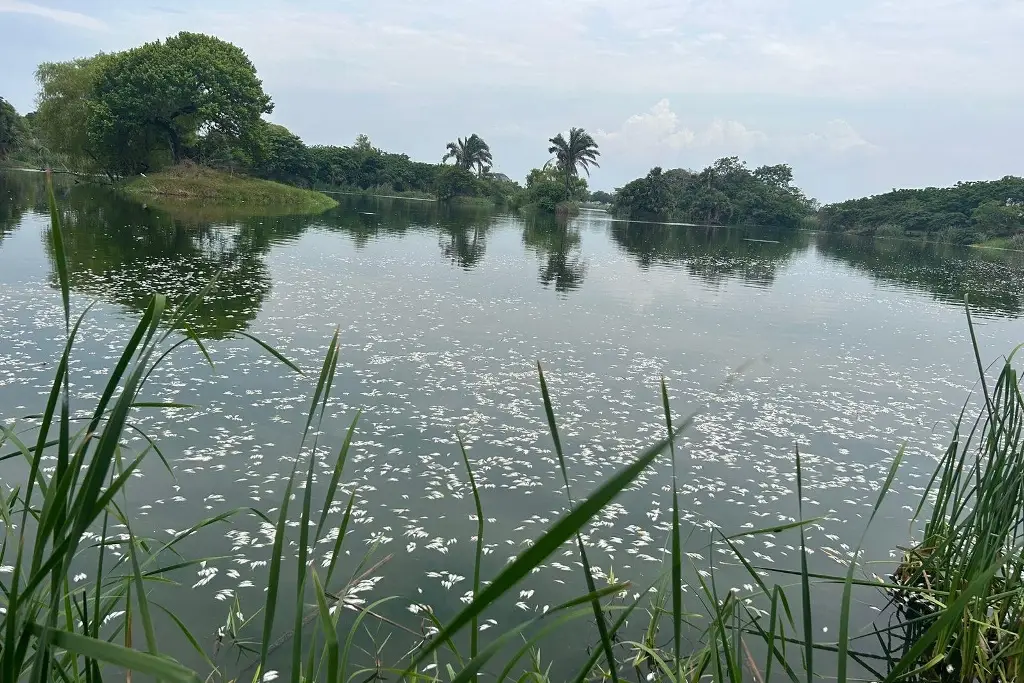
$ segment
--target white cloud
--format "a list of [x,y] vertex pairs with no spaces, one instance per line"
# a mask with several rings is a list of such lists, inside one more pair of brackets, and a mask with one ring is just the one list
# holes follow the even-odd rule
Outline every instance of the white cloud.
[[764,142],[768,137],[760,131],[750,129],[738,121],[715,119],[705,128],[698,130],[682,125],[677,114],[672,110],[668,99],[662,99],[646,112],[629,117],[618,131],[608,132],[599,130],[594,137],[601,145],[636,152],[661,149],[677,150],[704,147],[719,147],[742,151]]
[[105,23],[93,17],[77,12],[57,9],[19,0],[0,0],[0,13],[15,13],[32,15],[48,19],[53,21],[91,30],[102,30],[108,28]]
[[879,149],[869,142],[857,132],[850,123],[842,119],[835,119],[828,122],[821,133],[809,133],[804,140],[812,147],[823,147],[831,152],[844,153],[855,151],[867,151]]
[[797,135],[788,132],[768,133],[734,120],[715,119],[702,128],[683,125],[667,99],[662,99],[646,112],[630,116],[618,130],[609,132],[600,130],[594,136],[601,146],[616,154],[625,154],[655,160],[671,156],[681,150],[706,149],[720,155],[741,155],[755,148],[761,148],[783,155],[798,152],[826,152],[840,154],[878,149],[869,142],[846,120],[836,119],[826,122],[821,130]]

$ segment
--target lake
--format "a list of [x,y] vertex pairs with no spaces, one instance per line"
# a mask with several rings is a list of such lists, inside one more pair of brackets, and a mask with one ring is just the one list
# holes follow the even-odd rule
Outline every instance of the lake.
[[[906,462],[865,546],[878,574],[914,530],[908,520],[977,378],[962,300],[970,295],[983,357],[991,362],[1024,340],[1024,254],[818,234],[627,223],[590,209],[567,221],[393,198],[339,196],[340,207],[315,218],[175,214],[127,201],[102,188],[63,181],[57,187],[66,233],[74,313],[95,301],[74,352],[71,380],[76,410],[93,407],[109,368],[154,291],[178,300],[222,275],[190,321],[214,360],[212,370],[192,343],[181,347],[152,375],[146,395],[153,400],[193,404],[193,409],[141,409],[134,424],[156,441],[174,473],[150,456],[127,492],[136,532],[164,539],[204,518],[239,507],[276,510],[296,454],[317,372],[334,329],[340,330],[341,360],[319,438],[332,462],[357,411],[362,411],[330,524],[337,527],[348,493],[356,492],[345,575],[370,551],[374,561],[389,556],[367,598],[400,595],[431,605],[442,621],[462,606],[473,574],[474,508],[455,433],[465,441],[482,494],[486,525],[483,577],[491,577],[568,507],[540,398],[536,362],[545,370],[566,453],[572,492],[577,501],[665,432],[658,380],[666,378],[676,417],[697,413],[677,458],[688,548],[696,566],[706,566],[712,529],[733,533],[797,520],[794,448],[799,445],[804,461],[804,515],[821,519],[807,531],[814,570],[842,574],[897,448],[906,444]],[[42,410],[64,333],[41,174],[0,173],[0,412],[6,422]],[[185,546],[191,556],[217,557],[175,575],[186,591],[158,588],[207,644],[236,597],[248,612],[261,602],[272,540],[253,516],[242,514],[233,525],[218,524]],[[668,460],[652,468],[599,516],[585,536],[599,575],[632,580],[639,592],[663,572],[672,501]],[[489,612],[498,630],[586,591],[574,545],[568,545],[525,581],[519,599]],[[748,556],[767,567],[798,568],[798,535],[746,538]],[[753,593],[749,580],[718,544],[711,553],[742,594]],[[834,638],[838,604],[824,600],[814,623],[824,642]],[[255,334],[307,371],[300,377],[240,333]],[[856,607],[864,624],[885,599],[868,591]],[[380,609],[419,630],[419,617],[397,603]],[[17,465],[4,463],[3,486],[17,481]],[[134,431],[124,438],[134,448],[146,442]],[[568,642],[594,642],[576,631]]]

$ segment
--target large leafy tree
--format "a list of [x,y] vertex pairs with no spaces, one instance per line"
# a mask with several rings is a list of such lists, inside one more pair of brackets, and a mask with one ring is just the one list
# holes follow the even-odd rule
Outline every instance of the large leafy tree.
[[554,154],[558,169],[563,173],[565,182],[566,194],[570,194],[571,179],[578,177],[580,168],[589,175],[590,167],[599,167],[597,159],[600,155],[597,143],[584,129],[574,127],[569,130],[568,139],[561,133],[550,139],[549,153]]
[[195,33],[183,32],[162,42],[158,41],[114,55],[102,70],[90,98],[88,129],[89,141],[96,146],[104,168],[122,173],[133,173],[148,168],[163,156],[174,163],[183,160],[200,135],[215,134],[241,141],[249,139],[259,130],[261,115],[272,111],[271,99],[264,91],[252,63],[240,48],[217,38]]
[[479,176],[490,170],[493,162],[492,155],[488,144],[475,133],[464,139],[460,138],[447,144],[447,150],[442,159],[442,164],[453,158],[456,166],[466,170],[476,168]]
[[0,96],[0,160],[4,159],[23,145],[26,137],[25,127],[22,119],[13,106]]
[[100,53],[92,57],[65,62],[52,62],[40,64],[35,74],[39,89],[34,127],[43,144],[52,151],[63,155],[75,166],[81,169],[97,168],[99,164],[99,151],[91,139],[86,125],[95,88],[103,71],[114,59],[114,55]]

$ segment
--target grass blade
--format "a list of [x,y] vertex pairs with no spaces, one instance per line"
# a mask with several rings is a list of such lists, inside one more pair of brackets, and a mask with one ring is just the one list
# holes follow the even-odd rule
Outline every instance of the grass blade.
[[[461,434],[456,433],[463,461],[467,471],[475,504],[477,519],[477,539],[475,551],[473,582],[473,594],[474,598],[479,594],[480,586],[480,573],[483,551],[484,518],[481,501],[472,469]],[[478,652],[478,642],[479,632],[478,617],[474,616],[471,620],[470,629],[470,660],[476,659]],[[474,674],[473,681],[479,680]]]
[[[805,642],[804,646],[805,658],[805,667],[807,683],[812,683],[814,669],[813,664],[813,637],[812,614],[810,594],[810,580],[807,559],[806,542],[803,524],[800,528],[801,579],[802,608],[803,612],[802,617]],[[798,513],[801,521],[803,519],[802,504],[802,465],[798,444],[795,448],[796,456],[796,469],[798,504]]]
[[[574,506],[565,460],[558,432],[552,404],[541,365],[538,361],[537,366],[543,403],[561,471],[570,508]],[[610,676],[612,683],[618,683],[618,676],[611,641],[608,632],[604,614],[599,601],[595,598],[592,603],[594,615],[602,645],[608,664]],[[588,593],[595,594],[596,588],[589,560],[587,556],[579,527],[575,533],[577,544],[579,550]],[[671,433],[669,439],[671,444]]]
[[[151,676],[161,681],[168,681],[172,683],[202,683],[196,673],[177,663],[163,657],[141,652],[99,639],[62,630],[50,629],[50,641],[56,646],[71,652],[135,672]],[[37,637],[41,637],[46,629],[32,624],[31,630]]]
[[300,368],[282,354],[268,344],[251,334],[245,331],[240,330],[236,332],[256,343],[278,360],[300,375],[305,375]]
[[[523,553],[511,563],[466,607],[449,622],[442,631],[424,646],[414,660],[411,668],[416,667],[434,652],[444,641],[467,625],[471,620],[508,591],[534,568],[542,562],[570,538],[599,511],[642,473],[668,446],[668,440],[664,439],[647,448],[631,465],[624,468],[600,486],[586,499],[554,524]],[[689,426],[693,420],[691,416],[676,430],[676,434]]]

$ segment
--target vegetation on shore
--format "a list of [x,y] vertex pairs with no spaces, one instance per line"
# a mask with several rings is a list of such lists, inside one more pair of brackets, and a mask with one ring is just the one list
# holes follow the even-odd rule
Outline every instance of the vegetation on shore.
[[155,173],[135,177],[123,185],[123,190],[129,195],[141,200],[173,205],[181,203],[194,205],[213,204],[220,206],[284,214],[295,213],[318,213],[337,206],[337,201],[322,193],[267,180],[255,178],[190,164],[180,164]]
[[618,216],[640,219],[731,225],[744,224],[793,229],[800,227],[805,219],[813,214],[817,205],[792,184],[792,169],[787,165],[761,166],[752,171],[735,156],[721,159],[699,172],[677,169],[666,171],[656,167],[643,178],[632,181],[615,192],[611,210]]
[[[488,144],[476,132],[448,143],[439,163],[420,162],[374,147],[364,134],[350,146],[308,145],[286,128],[263,119],[274,107],[247,55],[236,46],[212,36],[183,32],[171,37],[120,52],[39,66],[36,75],[40,87],[38,111],[22,118],[6,102],[0,101],[0,159],[18,157],[33,165],[55,156],[75,169],[116,179],[150,175],[185,162],[304,188],[373,191],[383,194],[429,195],[443,201],[466,197],[514,208],[529,202],[554,213],[555,203],[528,198],[522,186],[501,173],[492,173],[493,157]],[[551,140],[555,163],[565,181],[559,202],[586,199],[569,195],[570,181],[597,158],[596,143],[580,128],[571,128],[568,141],[560,133]],[[186,179],[172,171],[157,192],[190,195],[199,189],[185,182],[172,193],[170,185]]]
[[[708,558],[721,555],[747,576],[756,593],[744,599],[715,579],[723,560],[703,566],[682,547],[690,529],[676,471],[676,441],[694,420],[673,415],[664,381],[659,394],[665,435],[579,500],[573,500],[553,397],[538,366],[541,404],[565,486],[568,510],[489,580],[480,573],[488,530],[486,489],[478,489],[468,453],[461,451],[477,526],[472,583],[467,602],[452,616],[435,614],[411,596],[366,600],[384,566],[345,542],[356,492],[345,489],[344,470],[359,418],[356,414],[338,451],[319,443],[340,357],[338,332],[331,340],[315,386],[282,498],[270,514],[242,509],[214,516],[163,540],[137,534],[124,493],[146,459],[167,460],[157,444],[145,438],[141,451],[122,444],[136,411],[162,407],[144,397],[148,377],[178,346],[191,340],[208,354],[188,324],[206,289],[171,310],[165,297],[155,294],[121,355],[112,362],[107,386],[80,424],[72,406],[75,341],[87,312],[73,316],[61,220],[51,192],[52,240],[67,336],[40,422],[2,425],[0,464],[17,475],[0,478],[0,515],[5,533],[0,548],[0,676],[6,681],[99,682],[108,666],[167,681],[373,680],[392,679],[463,683],[487,677],[545,682],[552,678],[539,646],[568,629],[593,636],[573,680],[698,681],[735,682],[830,678],[847,683],[864,674],[883,681],[1015,681],[1024,675],[1021,566],[1024,514],[1024,400],[1010,354],[991,393],[975,346],[985,404],[966,438],[959,425],[913,516],[928,518],[922,543],[915,544],[890,580],[873,575],[858,543],[844,558],[849,567],[840,576],[810,573],[804,529],[816,521],[805,516],[801,453],[794,452],[797,507],[793,521],[759,529],[712,529]],[[248,513],[257,516],[274,540],[263,604],[254,612],[235,597],[225,605],[228,617],[215,642],[232,656],[208,651],[206,634],[194,634],[170,606],[157,601],[154,589],[189,590],[176,582],[206,561],[182,554],[188,540],[215,525],[240,522]],[[648,588],[593,573],[584,528],[659,457],[672,459],[664,574]],[[488,613],[503,599],[515,599],[519,581],[567,543],[582,569],[578,596],[499,633],[482,634]],[[744,543],[761,537],[794,544],[799,567],[760,567],[744,553]],[[408,655],[390,661],[373,650],[361,655],[358,637],[371,621],[390,629],[389,639],[409,638]],[[825,634],[814,626],[817,590],[830,585],[841,591],[838,633]],[[881,593],[898,598],[866,629],[851,623],[853,602]],[[204,664],[202,674],[182,665],[160,648],[173,630]],[[380,615],[381,604],[394,600],[407,603],[421,625],[408,626]],[[870,527],[894,483],[902,461],[902,449],[895,456],[866,523]],[[365,557],[354,572],[342,574],[348,554]],[[282,648],[283,671],[270,669],[271,654]],[[272,347],[257,342],[281,362],[300,371]],[[88,565],[84,581],[75,571]]]
[[815,229],[885,237],[908,237],[962,244],[979,244],[1018,249],[1024,247],[1024,179],[1008,176],[999,181],[958,183],[955,187],[902,190],[820,207],[792,183],[792,169],[783,163],[750,169],[736,157],[726,157],[699,171],[657,168],[613,192],[590,193],[580,171],[587,175],[601,154],[593,137],[577,126],[548,139],[551,161],[531,171],[524,186],[493,170],[494,160],[488,143],[476,132],[449,142],[439,163],[422,162],[374,147],[364,134],[349,146],[309,145],[283,126],[264,120],[274,106],[244,51],[213,36],[184,32],[125,51],[39,66],[36,75],[40,87],[37,111],[22,117],[0,98],[0,161],[37,167],[52,166],[122,178],[152,173],[184,161],[305,188],[352,190],[435,197],[442,201],[470,197],[517,209],[523,205],[552,214],[586,201],[609,205],[617,216],[642,220]]
[[989,240],[1007,240],[1003,244],[1015,248],[1024,248],[1024,178],[1007,176],[997,181],[961,182],[950,188],[905,189],[859,199],[850,200],[822,207],[818,214],[820,229],[831,232],[848,232],[872,236],[909,237],[962,244],[984,243]]

